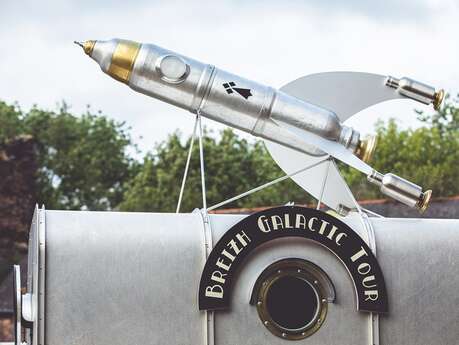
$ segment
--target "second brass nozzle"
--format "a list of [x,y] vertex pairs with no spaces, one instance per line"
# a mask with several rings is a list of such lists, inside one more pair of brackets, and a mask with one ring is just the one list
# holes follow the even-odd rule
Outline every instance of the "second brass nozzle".
[[416,207],[419,209],[420,213],[424,213],[428,207],[431,199],[432,194],[432,190],[428,190],[424,192],[423,192],[421,197]]
[[445,93],[443,89],[441,89],[435,93],[435,95],[433,103],[434,109],[438,111],[440,108],[445,96]]

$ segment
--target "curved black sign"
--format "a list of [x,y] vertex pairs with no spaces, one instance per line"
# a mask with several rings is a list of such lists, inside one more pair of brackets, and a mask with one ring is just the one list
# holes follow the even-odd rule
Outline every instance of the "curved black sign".
[[358,310],[379,313],[388,312],[388,299],[383,275],[376,258],[362,238],[346,224],[334,217],[318,210],[294,206],[286,206],[266,210],[249,216],[238,223],[226,232],[213,249],[208,258],[201,276],[199,291],[199,310],[205,310],[228,309],[232,291],[232,283],[236,273],[252,250],[264,243],[281,237],[302,237],[319,243],[327,248],[337,256],[347,269],[352,279],[356,293]]

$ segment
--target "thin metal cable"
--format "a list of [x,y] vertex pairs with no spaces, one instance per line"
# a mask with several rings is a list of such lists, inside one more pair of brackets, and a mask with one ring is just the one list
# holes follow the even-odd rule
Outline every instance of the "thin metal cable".
[[196,136],[196,132],[198,121],[198,116],[196,116],[193,132],[191,139],[189,150],[188,154],[185,168],[183,177],[178,201],[176,211],[176,213],[179,213],[182,200],[185,186],[189,168],[194,142]]
[[320,207],[323,197],[329,173],[331,161],[330,162],[330,157],[329,155],[327,159],[328,161],[328,162],[325,175],[323,181],[320,194],[317,205],[316,209],[320,211]]
[[361,209],[365,212],[380,218],[385,218],[385,217],[377,213],[365,208],[361,207]]
[[256,192],[273,185],[298,174],[319,165],[328,160],[327,158],[320,161],[301,169],[294,172],[290,174],[285,175],[274,180],[254,188],[248,191],[226,200],[212,206],[207,209],[207,211],[211,211],[224,205],[237,200],[244,197]]
[[201,178],[202,196],[202,200],[203,208],[204,212],[207,212],[206,189],[205,178],[205,169],[204,160],[203,143],[202,141],[203,135],[201,117],[199,110],[197,114],[197,115],[199,130],[199,142],[200,164]]

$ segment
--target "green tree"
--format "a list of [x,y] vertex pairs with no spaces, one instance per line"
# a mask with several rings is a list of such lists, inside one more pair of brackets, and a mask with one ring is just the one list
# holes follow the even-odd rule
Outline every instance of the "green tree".
[[[246,140],[240,138],[230,129],[225,129],[217,138],[206,133],[203,142],[205,161],[207,200],[209,206],[241,193],[283,175],[281,171],[272,160],[261,142],[250,143]],[[157,147],[154,153],[147,156],[141,169],[138,174],[131,182],[127,189],[119,209],[129,211],[135,210],[142,211],[160,211],[171,212],[175,210],[178,199],[182,177],[186,161],[190,139],[183,143],[179,134],[175,133]],[[225,206],[226,207],[247,207],[284,204],[289,201],[304,203],[310,200],[305,192],[300,189],[294,182],[287,180]],[[199,154],[199,149],[197,143],[193,149],[189,173],[182,203],[181,211],[189,211],[202,205]]]
[[451,135],[456,136],[459,131],[459,94],[452,98],[448,93],[445,98],[444,105],[441,110],[433,113],[424,113],[426,112],[416,110],[419,120],[425,123],[430,127],[438,129],[442,136],[447,136]]
[[23,117],[23,113],[17,105],[8,105],[5,103],[0,101],[0,145],[6,143],[10,139],[17,136],[23,132],[23,125],[22,121]]
[[100,114],[91,113],[89,107],[86,113],[81,116],[76,116],[70,113],[65,103],[56,112],[43,110],[36,107],[27,112],[23,112],[18,106],[10,106],[0,101],[0,143],[4,143],[15,136],[23,134],[33,135],[37,143],[39,170],[37,174],[38,202],[43,203],[50,209],[80,209],[103,210],[112,208],[121,202],[124,183],[130,179],[137,166],[134,160],[128,156],[127,149],[132,146],[131,140],[126,127],[124,123],[117,123]]

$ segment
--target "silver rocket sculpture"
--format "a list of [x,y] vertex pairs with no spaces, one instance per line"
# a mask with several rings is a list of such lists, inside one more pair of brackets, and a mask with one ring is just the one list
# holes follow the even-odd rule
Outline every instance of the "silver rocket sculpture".
[[[391,173],[389,179],[370,168],[364,161],[369,160],[375,146],[374,138],[362,140],[358,131],[341,123],[337,115],[332,111],[301,100],[279,90],[249,80],[152,44],[141,44],[136,42],[118,39],[105,41],[87,41],[83,43],[75,42],[82,47],[85,53],[95,60],[106,74],[126,84],[134,90],[251,134],[312,156],[327,153],[365,173],[369,181],[381,186],[382,192],[410,206],[425,209],[430,198],[430,191],[423,192],[421,188]],[[433,103],[437,108],[444,94],[430,87],[406,78],[399,80],[392,77],[387,83],[388,87],[398,88],[400,93],[424,103]],[[279,124],[283,124],[303,133],[308,140],[304,140]]]

